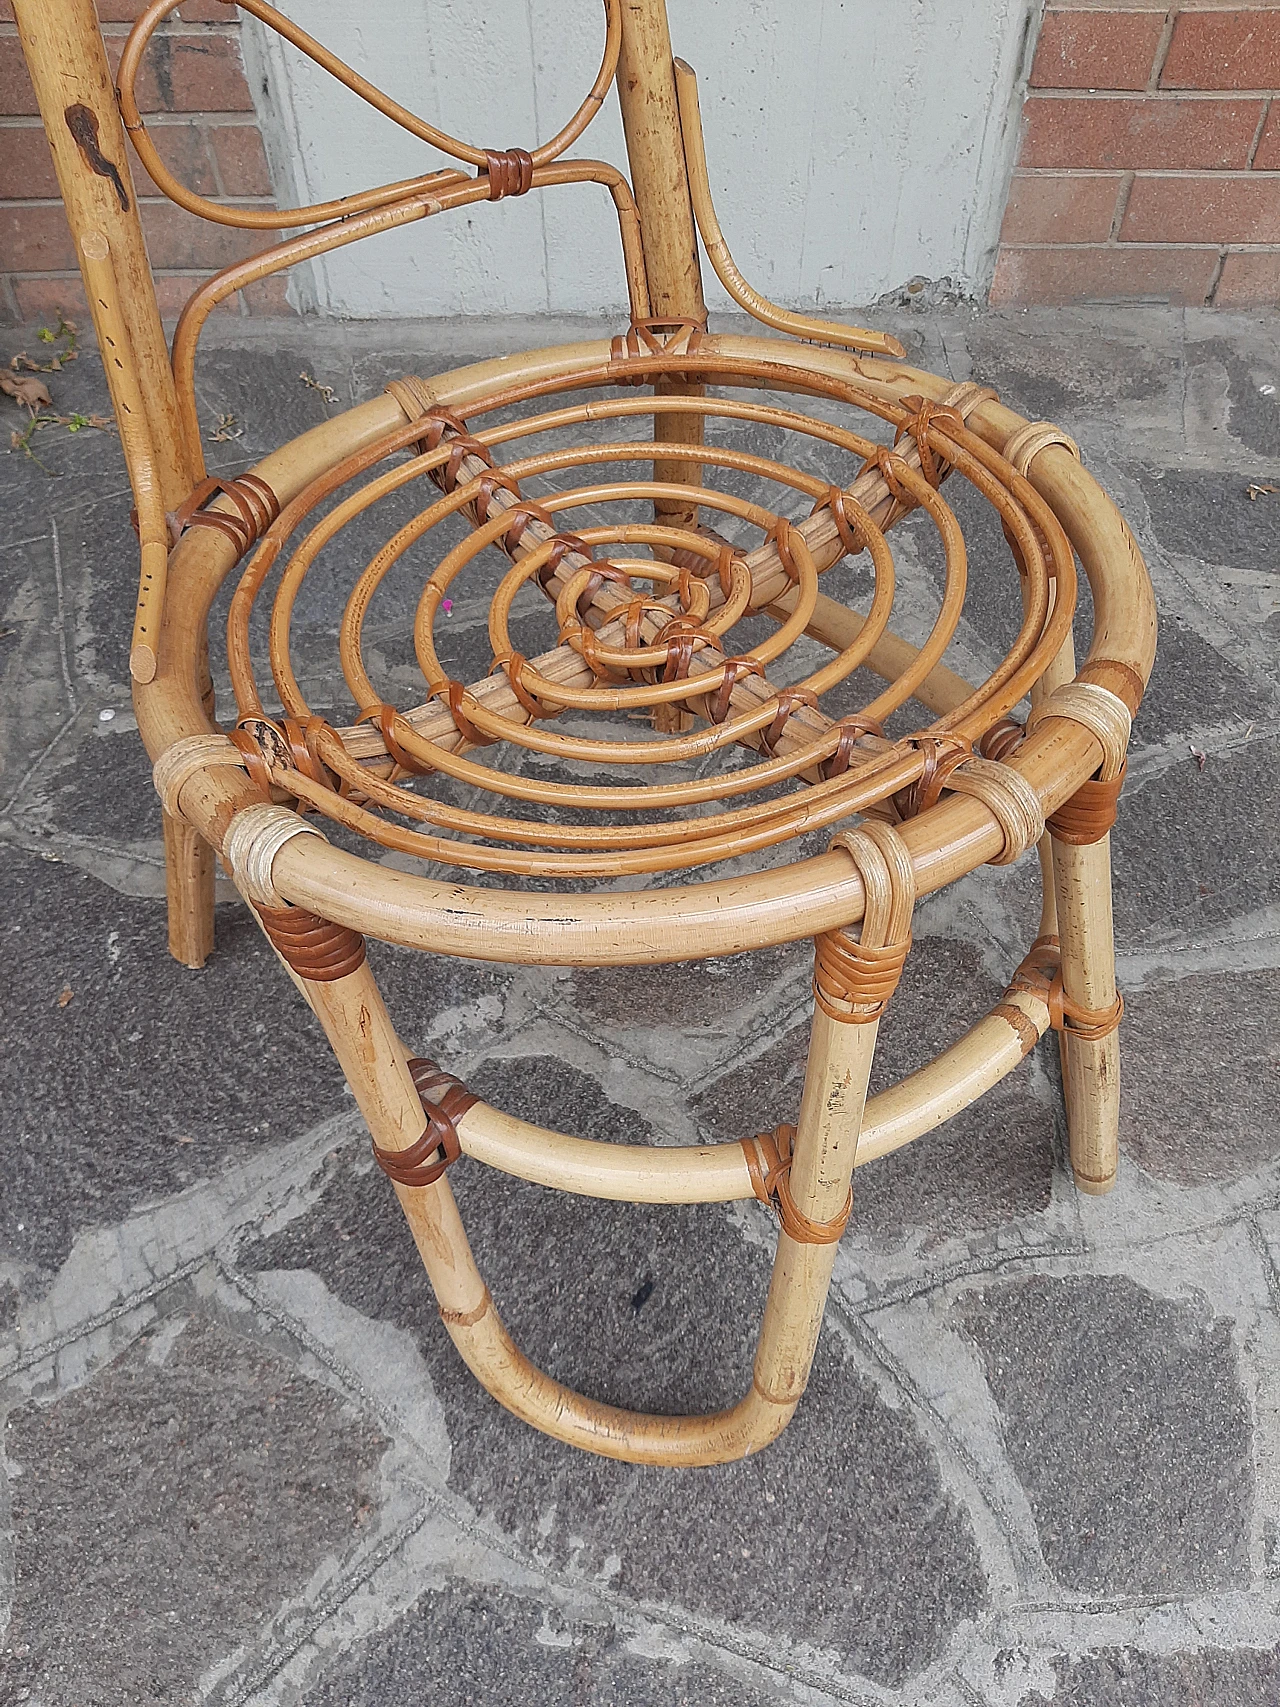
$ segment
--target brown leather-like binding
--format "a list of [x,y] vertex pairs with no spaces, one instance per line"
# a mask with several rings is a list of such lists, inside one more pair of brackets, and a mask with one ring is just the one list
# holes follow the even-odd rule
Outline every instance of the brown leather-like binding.
[[[669,354],[695,354],[700,344],[706,324],[693,319],[652,318],[633,320],[626,334],[614,336],[611,341],[610,364],[624,366],[636,357],[654,357]],[[641,386],[653,383],[653,375],[632,377],[625,374],[611,375],[616,385]],[[683,382],[688,376],[676,373],[666,373],[661,376],[665,382]]]
[[796,1127],[783,1124],[775,1129],[741,1141],[754,1194],[763,1203],[775,1210],[782,1230],[795,1242],[810,1244],[836,1244],[846,1229],[852,1212],[853,1198],[852,1186],[843,1209],[830,1221],[818,1221],[804,1215],[796,1208],[789,1184]]
[[[555,533],[550,541],[546,543],[550,546],[549,556],[536,572],[536,580],[542,590],[552,596],[549,583],[568,554],[577,554],[587,559],[592,560],[592,549],[576,535],[569,533]],[[605,577],[602,569],[601,580]]]
[[840,720],[837,726],[840,732],[837,748],[831,756],[820,764],[819,771],[823,780],[830,780],[847,772],[857,742],[865,736],[885,737],[884,728],[877,719],[855,715]]
[[814,998],[827,1016],[842,1023],[866,1024],[878,1020],[898,985],[911,943],[911,937],[882,947],[866,947],[839,928],[815,936]]
[[527,194],[532,188],[534,166],[530,152],[517,147],[505,150],[485,150],[486,174],[489,180],[489,201],[497,201],[508,197]]
[[811,513],[815,516],[827,509],[831,515],[844,551],[847,555],[856,556],[866,547],[860,525],[853,522],[848,514],[850,505],[860,508],[852,498],[841,488],[833,484],[829,488],[826,497],[816,502]]
[[528,500],[523,500],[505,513],[510,519],[508,529],[500,536],[499,543],[507,556],[514,556],[521,545],[524,534],[532,521],[536,520],[555,530],[555,522],[551,513],[538,503]]
[[243,756],[245,769],[251,781],[261,790],[265,797],[270,798],[273,782],[270,769],[260,744],[252,731],[240,726],[229,732],[228,738]]
[[803,705],[814,710],[818,709],[818,699],[811,690],[800,688],[791,688],[780,691],[777,696],[777,710],[771,724],[759,734],[759,749],[767,758],[775,757],[777,744],[788,722],[799,706]]
[[896,430],[894,442],[895,447],[905,435],[913,438],[918,448],[922,473],[930,485],[937,489],[950,468],[944,453],[934,446],[929,430],[933,421],[944,421],[953,427],[964,429],[964,419],[954,407],[932,401],[918,394],[901,398],[901,406],[914,409],[913,416]]
[[485,746],[495,744],[497,737],[485,734],[475,727],[462,709],[462,699],[467,690],[464,684],[456,680],[451,680],[432,689],[431,697],[439,699],[443,696],[446,700],[451,717],[460,735],[472,746]]
[[706,714],[710,722],[717,724],[723,723],[728,713],[733,686],[740,677],[747,675],[764,676],[763,666],[752,656],[728,658],[725,663],[723,680],[713,696],[708,696]]
[[1117,801],[1127,773],[1127,757],[1118,775],[1110,781],[1102,781],[1096,777],[1084,783],[1047,821],[1047,828],[1056,840],[1076,846],[1092,845],[1107,836],[1117,820]]
[[[238,559],[263,535],[280,514],[280,502],[273,490],[259,475],[247,472],[231,481],[212,476],[200,482],[177,509],[167,516],[172,546],[190,527],[205,526],[222,533],[235,545]],[[227,497],[235,507],[237,514],[208,511],[203,506],[219,495]],[[137,525],[135,511],[133,515],[135,530]]]
[[893,802],[902,820],[911,818],[935,805],[950,774],[972,754],[972,745],[966,738],[953,734],[934,735],[923,733],[906,737],[907,741],[918,748],[924,759],[924,770],[915,783],[893,795]]
[[994,762],[1005,762],[1021,745],[1026,736],[1025,726],[1013,717],[1005,717],[996,722],[980,739],[979,752],[981,756]]
[[270,941],[296,974],[307,981],[330,982],[352,973],[364,963],[366,952],[363,936],[347,927],[324,920],[306,909],[292,906],[278,909],[258,905],[257,910]]
[[523,671],[528,661],[523,654],[515,651],[504,657],[494,660],[493,670],[502,669],[518,701],[532,719],[550,719],[560,715],[563,706],[546,707],[533,695],[523,682]]
[[462,1153],[455,1123],[480,1099],[468,1090],[464,1083],[429,1060],[414,1058],[407,1065],[422,1104],[427,1124],[421,1136],[412,1146],[400,1151],[385,1149],[373,1142],[374,1158],[385,1173],[397,1184],[411,1188],[434,1184]]
[[667,658],[660,677],[663,683],[687,679],[696,641],[700,640],[713,647],[718,647],[720,638],[689,619],[677,616],[664,626],[657,641],[667,647]]
[[395,724],[400,715],[396,707],[384,702],[361,713],[357,720],[357,725],[367,721],[376,723],[388,753],[398,768],[410,774],[426,775],[431,773],[432,767],[422,762],[402,747],[395,734]]
[[1101,1041],[1118,1028],[1124,1012],[1124,999],[1118,992],[1113,1003],[1104,1010],[1088,1009],[1070,1000],[1064,990],[1059,939],[1054,936],[1037,937],[1010,983],[1005,996],[1024,990],[1042,1000],[1048,1009],[1052,1029],[1083,1041]]
[[766,537],[775,545],[781,566],[789,581],[797,586],[801,575],[792,555],[792,536],[795,531],[793,524],[785,518],[778,516],[766,531]]

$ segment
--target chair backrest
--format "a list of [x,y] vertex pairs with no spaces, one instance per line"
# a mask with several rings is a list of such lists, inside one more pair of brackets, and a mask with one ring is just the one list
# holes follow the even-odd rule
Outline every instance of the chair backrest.
[[[182,0],[152,0],[136,20],[113,79],[92,0],[13,0],[18,27],[51,148],[108,378],[136,503],[143,564],[130,667],[138,680],[153,674],[168,551],[184,518],[217,486],[206,477],[195,399],[195,361],[200,332],[216,304],[243,287],[368,235],[473,205],[570,183],[592,183],[611,198],[618,220],[632,322],[631,341],[705,325],[698,234],[723,285],[742,308],[774,329],[802,338],[901,355],[895,340],[857,328],[819,321],[776,307],[750,288],[734,266],[712,206],[693,71],[672,56],[665,0],[604,0],[604,44],[599,71],[573,117],[552,139],[532,146],[495,149],[451,136],[388,97],[265,0],[239,0],[244,9],[409,134],[447,154],[457,165],[313,206],[282,210],[209,201],[180,182],[160,158],[139,109],[135,90],[149,41]],[[213,274],[188,299],[167,350],[128,162],[126,132],[153,181],[171,200],[197,218],[259,231],[270,240],[261,252]],[[612,84],[618,88],[630,177],[608,162],[564,157],[596,116]],[[669,415],[654,422],[658,436],[683,442],[702,428],[691,416]]]
[[[177,510],[205,475],[192,388],[196,345],[209,312],[237,289],[361,237],[475,203],[574,182],[594,182],[613,198],[619,219],[633,318],[702,319],[704,312],[664,0],[606,0],[600,71],[571,120],[547,142],[498,149],[451,136],[386,96],[265,0],[245,0],[244,8],[408,133],[449,155],[458,165],[314,206],[283,210],[231,206],[209,200],[182,184],[160,158],[138,106],[136,87],[151,37],[181,0],[155,0],[138,16],[113,80],[92,0],[14,0],[19,31],[50,144],[119,418],[130,422],[141,406],[153,477],[165,510]],[[169,361],[128,163],[126,132],[162,194],[198,218],[262,232],[269,247],[211,277],[190,297],[179,322]],[[622,110],[632,181],[605,162],[564,160],[564,153],[586,130],[616,79]],[[123,432],[135,488],[142,433]]]

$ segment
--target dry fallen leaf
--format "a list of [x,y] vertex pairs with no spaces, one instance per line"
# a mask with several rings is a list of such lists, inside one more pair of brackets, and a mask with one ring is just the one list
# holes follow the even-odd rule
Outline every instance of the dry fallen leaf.
[[69,984],[64,984],[57,998],[57,1006],[61,1009],[65,1009],[73,999],[74,993]]
[[1262,495],[1271,495],[1280,493],[1280,486],[1272,484],[1265,484],[1251,483],[1247,488],[1246,495],[1252,502]]
[[1202,773],[1205,768],[1207,760],[1207,754],[1202,750],[1189,743],[1189,751],[1197,763],[1198,768]]
[[51,406],[52,400],[49,392],[43,381],[32,375],[16,375],[0,370],[0,390],[31,409]]

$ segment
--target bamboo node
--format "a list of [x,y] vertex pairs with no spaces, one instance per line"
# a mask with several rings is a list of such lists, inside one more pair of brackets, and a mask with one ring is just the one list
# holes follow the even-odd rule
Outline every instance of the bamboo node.
[[427,1124],[421,1136],[410,1146],[401,1150],[384,1148],[373,1142],[373,1155],[379,1166],[395,1184],[410,1187],[433,1185],[462,1154],[456,1123],[480,1098],[468,1090],[464,1083],[427,1059],[415,1058],[408,1061],[407,1066],[420,1100]]
[[1030,464],[1042,450],[1054,445],[1064,447],[1078,462],[1082,461],[1080,449],[1076,441],[1054,424],[1046,421],[1025,423],[1010,435],[1003,446],[1002,455],[1024,478],[1029,478]]
[[240,751],[224,733],[208,733],[181,738],[162,751],[154,763],[152,771],[153,784],[167,815],[178,820],[184,819],[180,804],[181,793],[186,783],[209,767],[219,765],[241,767],[243,760]]
[[822,1245],[838,1243],[846,1229],[852,1212],[853,1192],[851,1186],[844,1207],[829,1221],[819,1221],[805,1215],[796,1207],[789,1183],[796,1129],[793,1125],[783,1124],[774,1129],[741,1141],[754,1194],[758,1200],[775,1211],[782,1231],[797,1243]]
[[946,785],[950,791],[978,799],[991,811],[1005,836],[1002,851],[988,863],[1002,865],[1014,863],[1031,847],[1039,842],[1045,830],[1045,813],[1036,790],[1020,773],[1007,764],[971,755],[951,772]]
[[1065,992],[1059,939],[1052,935],[1037,938],[1015,973],[1005,993],[1006,999],[1019,992],[1028,993],[1044,1004],[1048,1011],[1050,1028],[1082,1041],[1095,1042],[1103,1040],[1120,1026],[1124,1010],[1123,996],[1118,992],[1110,1005],[1103,1009],[1091,1009],[1073,1001]]
[[233,816],[225,834],[222,851],[238,888],[255,906],[276,909],[286,908],[290,902],[275,888],[272,878],[272,865],[280,849],[295,836],[308,835],[327,840],[319,829],[305,821],[295,812],[284,806],[266,802],[246,807]]

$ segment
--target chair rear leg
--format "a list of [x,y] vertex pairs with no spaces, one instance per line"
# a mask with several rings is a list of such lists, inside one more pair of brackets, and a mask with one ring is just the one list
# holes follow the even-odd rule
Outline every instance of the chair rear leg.
[[172,956],[183,965],[193,969],[201,969],[213,948],[214,925],[215,867],[213,849],[191,826],[162,812],[163,820],[169,948]]
[[[1109,835],[1082,847],[1053,840],[1053,866],[1063,985],[1067,1001],[1081,1009],[1104,1013],[1116,1004],[1116,990]],[[1095,1041],[1064,1030],[1062,1037],[1063,1075],[1072,1169],[1080,1191],[1100,1196],[1114,1188],[1118,1165],[1119,1092],[1119,1039],[1115,1030]]]

